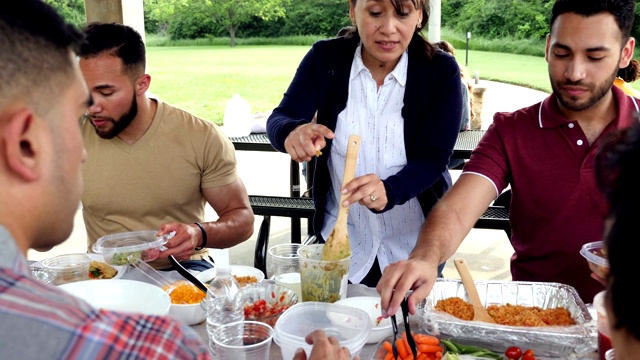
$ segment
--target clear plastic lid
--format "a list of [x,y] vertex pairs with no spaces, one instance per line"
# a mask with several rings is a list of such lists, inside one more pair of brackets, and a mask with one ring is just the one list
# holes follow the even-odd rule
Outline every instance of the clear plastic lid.
[[156,260],[161,250],[165,250],[164,244],[176,234],[172,233],[161,236],[157,236],[157,231],[153,230],[126,232],[107,235],[99,238],[92,248],[94,252],[102,254],[106,262],[113,265],[125,265],[137,260],[148,261]]
[[604,251],[604,242],[602,241],[588,243],[583,245],[579,253],[589,261],[601,266],[605,267],[609,267],[608,261],[606,255]]
[[303,348],[309,353],[311,346],[306,343],[305,336],[315,330],[320,329],[326,332],[327,336],[334,336],[342,346],[348,347],[352,354],[360,351],[371,331],[369,315],[363,310],[336,304],[320,302],[302,302],[294,305],[282,314],[275,325],[274,341],[280,346]]

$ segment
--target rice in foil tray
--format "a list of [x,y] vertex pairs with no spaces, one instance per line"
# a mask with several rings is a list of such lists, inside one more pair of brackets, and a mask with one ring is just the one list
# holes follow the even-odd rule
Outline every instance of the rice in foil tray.
[[545,326],[535,327],[511,326],[463,320],[435,309],[436,301],[454,297],[459,297],[469,302],[469,298],[461,281],[453,279],[438,279],[429,295],[419,306],[416,322],[422,330],[442,338],[448,338],[465,344],[481,346],[502,353],[509,345],[532,349],[537,356],[568,358],[591,358],[597,348],[597,333],[595,321],[573,287],[557,283],[501,281],[475,281],[480,299],[484,306],[513,304],[545,309],[563,307],[571,313],[577,325],[563,326]]

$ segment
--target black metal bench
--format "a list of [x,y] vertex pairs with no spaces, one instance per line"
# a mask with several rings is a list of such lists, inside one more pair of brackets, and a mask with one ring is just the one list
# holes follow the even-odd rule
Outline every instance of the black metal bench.
[[[269,241],[270,221],[270,216],[290,217],[293,219],[298,219],[305,218],[311,221],[315,212],[312,198],[305,197],[289,197],[259,196],[249,195],[251,205],[255,215],[263,216],[263,220],[260,227],[256,241],[254,257],[254,266],[262,271],[266,274],[266,260]],[[473,228],[504,230],[509,238],[511,234],[507,207],[502,206],[490,206],[477,221]],[[309,234],[303,243],[307,243],[313,241],[315,237]],[[292,238],[292,242],[300,243],[303,239],[299,238]]]
[[509,238],[511,237],[511,229],[509,221],[509,212],[507,208],[503,206],[490,206],[481,216],[477,221],[474,226],[474,228],[481,229],[489,229],[502,230],[506,233]]

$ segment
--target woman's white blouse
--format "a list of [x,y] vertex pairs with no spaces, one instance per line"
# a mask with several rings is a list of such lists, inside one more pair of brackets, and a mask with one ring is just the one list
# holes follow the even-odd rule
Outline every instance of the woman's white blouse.
[[[329,156],[328,164],[332,185],[328,195],[323,227],[321,231],[323,238],[327,239],[334,227],[337,217],[348,139],[351,134],[361,135],[361,141],[356,170],[356,177],[374,173],[382,180],[398,172],[407,164],[404,139],[404,121],[401,114],[407,76],[408,55],[405,50],[394,70],[384,79],[384,83],[379,89],[369,70],[363,64],[360,45],[358,47],[352,64],[349,87],[349,94],[346,107],[338,116],[334,139]],[[358,283],[367,275],[377,255],[381,271],[391,263],[406,259],[416,243],[419,231],[424,220],[424,215],[416,197],[407,202],[381,214],[374,213],[364,206],[357,203],[350,206],[348,220],[348,229],[352,253],[349,275],[351,283]]]

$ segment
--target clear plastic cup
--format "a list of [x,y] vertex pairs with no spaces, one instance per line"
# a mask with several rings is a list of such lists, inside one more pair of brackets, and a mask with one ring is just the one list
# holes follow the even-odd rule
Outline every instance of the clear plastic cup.
[[285,244],[280,244],[270,247],[268,251],[267,272],[267,277],[274,279],[277,275],[288,273],[298,273],[300,268],[299,263],[298,249],[305,246],[301,244],[291,243],[283,243]]
[[292,272],[290,273],[285,273],[275,276],[274,280],[276,284],[288,288],[294,292],[299,300],[302,301],[301,273],[297,272]]
[[334,302],[346,298],[347,293],[348,275],[350,261],[350,257],[334,261],[322,261],[322,250],[325,244],[317,244],[302,247],[297,251],[299,255],[302,293],[302,301],[312,301],[333,303]]
[[243,342],[239,343],[235,331],[239,323],[233,323],[222,325],[213,332],[213,338],[218,355],[220,359],[241,360],[247,359],[256,360],[269,360],[270,349],[274,331],[272,327],[264,323],[255,321],[244,321],[244,329],[242,341]]
[[59,285],[78,281],[89,280],[89,270],[91,259],[89,255],[85,254],[66,254],[46,259],[42,262],[42,266],[53,278],[52,284]]

